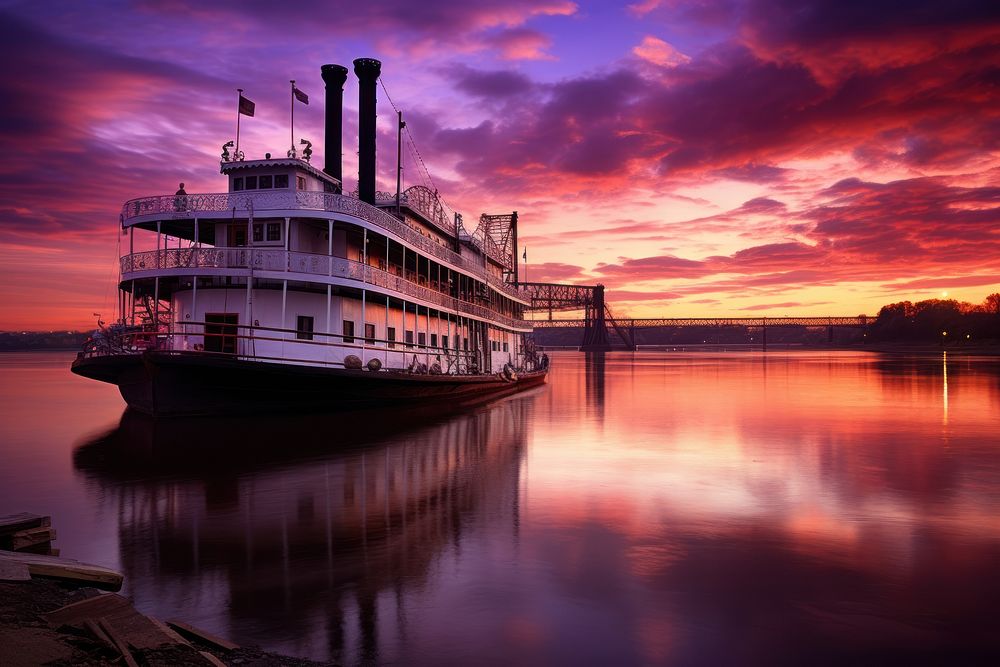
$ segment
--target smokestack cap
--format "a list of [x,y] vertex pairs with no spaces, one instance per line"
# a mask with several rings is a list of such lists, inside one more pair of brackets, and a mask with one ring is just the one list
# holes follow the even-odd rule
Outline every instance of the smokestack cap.
[[381,61],[370,58],[360,58],[353,61],[355,73],[359,79],[363,80],[368,79],[375,80],[380,76],[381,68]]
[[342,65],[336,64],[327,64],[321,66],[321,75],[324,82],[327,85],[343,86],[346,82],[348,74],[348,69]]

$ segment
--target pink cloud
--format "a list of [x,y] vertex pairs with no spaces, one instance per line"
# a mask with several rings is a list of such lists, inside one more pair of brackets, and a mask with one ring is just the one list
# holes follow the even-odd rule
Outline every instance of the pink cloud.
[[640,44],[633,48],[633,54],[645,61],[661,67],[672,68],[689,63],[692,59],[679,51],[669,43],[657,37],[646,35]]
[[550,60],[555,59],[545,51],[552,45],[552,38],[536,30],[521,27],[503,30],[486,38],[486,42],[498,50],[503,60]]

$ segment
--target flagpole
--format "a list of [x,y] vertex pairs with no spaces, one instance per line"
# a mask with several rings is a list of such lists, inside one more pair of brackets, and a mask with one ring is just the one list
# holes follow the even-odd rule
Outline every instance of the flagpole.
[[295,80],[290,80],[291,88],[290,92],[291,98],[290,97],[291,120],[291,128],[290,132],[291,148],[289,155],[291,157],[295,157],[294,126],[294,117],[295,97],[294,93],[295,87]]
[[238,159],[239,152],[240,136],[240,118],[241,114],[240,109],[240,101],[244,89],[238,88],[237,123],[236,144],[235,149],[235,153],[234,158]]

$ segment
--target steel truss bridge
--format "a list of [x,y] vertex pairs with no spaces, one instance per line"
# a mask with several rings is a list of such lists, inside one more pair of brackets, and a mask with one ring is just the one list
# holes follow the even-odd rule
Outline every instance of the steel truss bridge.
[[[578,327],[583,329],[581,350],[603,350],[612,348],[610,331],[614,331],[628,350],[636,348],[636,330],[662,327],[679,328],[711,327],[716,328],[736,327],[760,330],[764,349],[767,345],[767,329],[779,327],[826,327],[831,340],[833,328],[863,328],[873,319],[866,316],[754,317],[686,318],[624,318],[615,316],[605,299],[605,289],[603,285],[586,286],[549,283],[518,283],[518,290],[530,299],[529,313],[548,313],[548,318],[531,320],[535,328]],[[553,312],[584,311],[584,317],[573,319],[553,319]]]

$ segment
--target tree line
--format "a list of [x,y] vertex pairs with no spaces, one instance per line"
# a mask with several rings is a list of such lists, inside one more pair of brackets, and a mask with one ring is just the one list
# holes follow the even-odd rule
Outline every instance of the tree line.
[[972,304],[951,299],[933,299],[916,302],[904,301],[883,306],[868,331],[867,339],[877,341],[934,342],[951,343],[1000,341],[1000,293],[994,293],[987,296],[983,304]]

